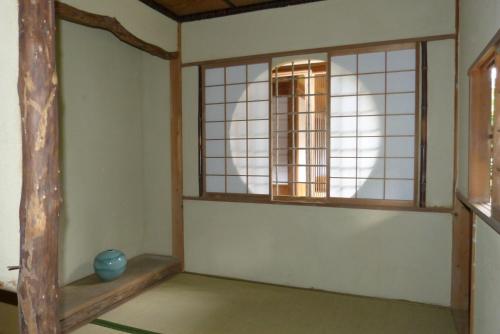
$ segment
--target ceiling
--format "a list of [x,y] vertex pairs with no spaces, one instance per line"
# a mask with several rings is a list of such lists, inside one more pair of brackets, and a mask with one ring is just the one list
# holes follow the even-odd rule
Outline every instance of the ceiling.
[[261,10],[318,1],[322,0],[319,0],[265,0],[179,0],[138,0],[167,16],[179,22],[185,22],[206,19],[216,17],[238,14],[252,11]]

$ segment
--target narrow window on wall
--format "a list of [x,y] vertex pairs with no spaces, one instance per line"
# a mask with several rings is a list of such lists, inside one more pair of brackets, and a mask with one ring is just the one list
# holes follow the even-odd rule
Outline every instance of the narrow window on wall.
[[416,81],[416,50],[414,46],[403,49],[357,52],[344,52],[332,55],[330,61],[330,176],[330,198],[346,198],[413,201],[415,197],[416,161],[415,147],[416,139]]
[[205,180],[205,192],[211,193],[252,194],[269,195],[269,70],[267,62],[254,64],[208,68],[204,72],[204,107],[203,120],[204,145],[203,145]]

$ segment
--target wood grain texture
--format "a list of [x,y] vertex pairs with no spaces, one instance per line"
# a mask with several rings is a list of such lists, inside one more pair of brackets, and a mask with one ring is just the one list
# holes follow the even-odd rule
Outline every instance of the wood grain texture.
[[61,308],[60,318],[63,331],[67,332],[89,322],[133,297],[147,288],[181,271],[181,265],[179,260],[170,256],[163,256],[146,254],[130,259],[124,275],[116,280],[109,282],[103,282],[94,274],[70,284],[62,288]]
[[18,283],[19,317],[21,333],[59,333],[58,308],[58,223],[61,199],[59,171],[59,151],[58,88],[55,53],[55,18],[53,0],[41,1],[19,0],[19,69],[18,90],[20,102],[22,132],[23,180],[20,210],[20,271]]
[[100,15],[84,11],[63,3],[56,1],[55,7],[58,18],[71,22],[94,28],[105,30],[110,32],[123,42],[158,57],[169,60],[177,57],[177,52],[169,52],[155,45],[145,42],[134,35],[121,25],[121,24],[117,19],[108,16]]
[[419,157],[420,165],[419,172],[420,170],[419,185],[419,197],[418,202],[420,207],[426,207],[426,196],[427,174],[427,141],[428,97],[428,69],[427,46],[427,41],[420,42],[421,55],[420,59],[421,63],[421,97],[420,130],[420,152]]

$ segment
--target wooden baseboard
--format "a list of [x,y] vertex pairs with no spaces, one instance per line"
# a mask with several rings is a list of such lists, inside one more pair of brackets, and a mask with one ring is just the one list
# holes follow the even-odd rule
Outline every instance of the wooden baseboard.
[[17,294],[14,292],[6,290],[0,289],[0,303],[3,303],[12,305],[16,306],[18,305]]

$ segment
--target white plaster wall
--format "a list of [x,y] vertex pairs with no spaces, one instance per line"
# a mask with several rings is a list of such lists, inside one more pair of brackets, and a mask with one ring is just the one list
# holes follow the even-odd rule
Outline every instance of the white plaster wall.
[[159,46],[168,51],[177,51],[177,22],[159,13],[140,2],[136,0],[61,0],[61,1],[82,10],[107,16],[114,17],[128,30],[138,37],[145,41]]
[[14,290],[17,284],[17,271],[7,271],[7,266],[19,264],[19,207],[21,191],[22,167],[20,110],[17,90],[18,68],[18,9],[16,1],[0,1],[0,40],[2,44],[2,50],[0,54],[0,146],[0,254],[0,288]]
[[330,0],[312,3],[213,19],[184,23],[182,31],[183,62],[188,62],[249,55],[272,52],[294,50],[398,39],[454,33],[454,0]]

